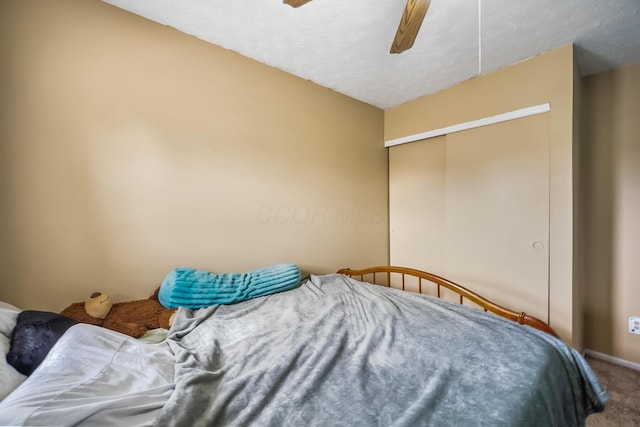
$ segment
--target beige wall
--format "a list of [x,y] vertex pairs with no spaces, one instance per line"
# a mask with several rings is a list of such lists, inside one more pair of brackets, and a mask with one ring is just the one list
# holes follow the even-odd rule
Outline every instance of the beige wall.
[[560,335],[575,346],[580,347],[580,317],[574,318],[574,287],[579,285],[573,281],[573,206],[573,132],[574,61],[573,46],[569,45],[488,75],[467,81],[450,88],[385,111],[385,141],[398,138],[548,102],[551,106],[549,122],[550,150],[550,251],[549,274],[550,278],[549,313],[550,322]]
[[640,336],[628,333],[628,317],[640,315],[640,243],[638,239],[640,233],[640,63],[608,72],[588,77],[583,80],[583,99],[582,146],[584,168],[581,176],[583,184],[583,206],[585,210],[583,237],[585,248],[584,276],[585,282],[585,347],[640,364]]
[[1,69],[0,84],[0,299],[28,308],[58,310],[98,289],[109,293],[117,300],[147,297],[174,266],[186,265],[221,272],[242,271],[280,262],[296,262],[305,272],[324,273],[343,267],[386,263],[388,259],[387,185],[387,155],[383,145],[383,111],[158,24],[143,19],[96,0],[7,0],[0,2]]
[[573,258],[573,267],[572,271],[574,284],[572,305],[573,309],[573,341],[581,344],[584,349],[584,294],[585,290],[584,281],[584,271],[585,257],[583,235],[584,220],[585,216],[583,206],[584,201],[582,176],[584,167],[581,137],[582,111],[582,80],[578,63],[574,55],[573,80],[573,154],[572,158],[573,166]]

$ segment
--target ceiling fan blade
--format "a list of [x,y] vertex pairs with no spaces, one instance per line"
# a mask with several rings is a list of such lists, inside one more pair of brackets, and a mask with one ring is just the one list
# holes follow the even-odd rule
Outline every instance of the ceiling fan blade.
[[412,47],[430,4],[430,0],[408,0],[389,53],[400,53]]
[[283,0],[283,3],[291,6],[295,8],[296,8],[303,5],[307,3],[312,0]]

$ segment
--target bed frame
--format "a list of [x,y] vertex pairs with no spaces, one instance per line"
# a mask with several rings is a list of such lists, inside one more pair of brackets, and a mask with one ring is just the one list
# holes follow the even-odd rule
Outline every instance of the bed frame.
[[[486,312],[490,312],[523,325],[527,325],[547,333],[555,337],[559,337],[555,331],[547,324],[538,318],[528,315],[524,312],[517,312],[499,305],[454,282],[439,276],[423,271],[411,268],[392,266],[379,266],[356,270],[346,268],[340,269],[337,273],[352,277],[356,276],[360,281],[391,287],[395,284],[402,290],[406,290],[407,277],[413,278],[412,281],[417,281],[417,293],[423,293],[423,280],[436,288],[435,296],[443,299],[441,288],[443,287],[457,295],[459,304],[464,304],[466,300],[471,301]],[[386,279],[385,283],[379,283],[377,275],[381,276]],[[399,276],[400,281],[392,281]]]

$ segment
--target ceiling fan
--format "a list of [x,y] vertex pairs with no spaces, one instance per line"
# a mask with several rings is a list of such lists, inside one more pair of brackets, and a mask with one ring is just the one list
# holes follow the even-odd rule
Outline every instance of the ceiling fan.
[[[412,47],[430,4],[430,0],[407,0],[405,8],[394,39],[390,51],[393,54],[398,54]],[[287,4],[293,7],[298,7],[307,3],[312,0],[283,0],[283,3]]]

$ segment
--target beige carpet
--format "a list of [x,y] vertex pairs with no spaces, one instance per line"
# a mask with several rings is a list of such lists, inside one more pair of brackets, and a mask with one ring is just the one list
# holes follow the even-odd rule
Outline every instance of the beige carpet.
[[587,357],[587,360],[595,373],[604,389],[606,390],[610,398],[603,413],[594,414],[589,416],[586,423],[587,427],[636,427],[640,426],[640,371],[638,371],[623,367],[597,359]]

